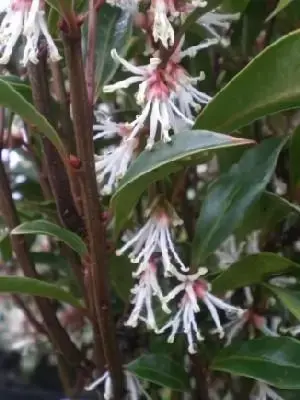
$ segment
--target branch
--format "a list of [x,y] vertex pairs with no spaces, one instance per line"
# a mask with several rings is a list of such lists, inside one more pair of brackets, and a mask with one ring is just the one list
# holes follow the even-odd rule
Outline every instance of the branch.
[[95,84],[95,58],[96,36],[97,12],[95,6],[95,0],[89,0],[88,21],[88,36],[87,45],[86,68],[86,79],[87,93],[89,104],[92,105],[94,104]]
[[59,62],[51,62],[50,67],[52,76],[54,93],[59,106],[59,114],[60,126],[58,127],[60,134],[62,140],[69,153],[74,154],[76,150],[73,127],[72,122],[70,116],[70,108],[69,106],[70,102],[66,91],[63,73]]
[[[57,318],[51,302],[47,299],[36,297],[34,298],[40,311],[48,334],[56,350],[61,354],[62,354],[67,362],[74,367],[81,368],[86,366],[85,361],[81,353],[70,339],[68,335],[59,322]],[[2,161],[0,159],[0,185],[1,189],[0,194],[0,211],[9,230],[12,230],[20,224],[20,221],[12,198],[12,194]],[[25,276],[32,278],[39,279],[39,277],[37,273],[24,237],[21,235],[12,235],[11,238],[12,247],[18,262]]]
[[70,94],[75,135],[78,155],[81,162],[81,168],[78,176],[81,186],[81,198],[82,198],[88,245],[90,253],[90,267],[93,302],[102,338],[104,352],[113,383],[115,400],[121,400],[123,391],[123,385],[122,366],[116,337],[109,291],[109,283],[105,234],[105,228],[100,218],[101,210],[98,197],[94,161],[94,152],[92,122],[92,108],[88,101],[82,56],[80,27],[75,31],[63,32],[63,39],[65,50],[66,61],[70,83]]
[[206,367],[199,353],[190,356],[190,359],[192,363],[192,376],[195,377],[196,381],[196,387],[193,394],[193,399],[196,400],[209,400],[208,384],[207,377]]
[[[63,225],[68,229],[81,235],[84,233],[84,224],[78,213],[72,196],[69,179],[62,161],[54,146],[47,137],[43,135],[42,138],[43,146],[45,154],[48,177],[55,200],[60,219]],[[34,103],[38,111],[46,117],[51,124],[51,118],[50,107],[51,101],[48,84],[48,77],[46,71],[46,54],[40,54],[38,65],[30,63],[28,67],[28,73],[31,85]]]

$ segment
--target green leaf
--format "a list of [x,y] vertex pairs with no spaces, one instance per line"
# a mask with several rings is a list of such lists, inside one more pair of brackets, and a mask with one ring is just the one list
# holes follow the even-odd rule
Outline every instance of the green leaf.
[[222,293],[230,290],[234,290],[242,287],[263,282],[267,278],[275,274],[279,274],[292,268],[300,268],[300,265],[299,265],[288,259],[273,253],[260,253],[246,256],[237,262],[233,264],[216,278],[212,281],[212,288],[214,292]]
[[87,249],[85,244],[80,237],[76,234],[51,222],[43,220],[37,220],[33,221],[25,222],[14,229],[11,232],[12,235],[38,234],[42,234],[52,236],[65,243],[81,256],[83,256],[87,253]]
[[15,88],[16,84],[13,85],[0,78],[0,105],[10,109],[21,116],[25,122],[32,125],[49,139],[61,154],[65,154],[65,150],[63,144],[54,128],[50,125],[46,118],[35,109],[34,106],[29,103]]
[[183,132],[173,137],[172,143],[159,143],[155,145],[152,151],[144,150],[132,164],[120,184],[112,199],[112,205],[115,210],[116,222],[115,231],[118,233],[143,192],[151,183],[162,179],[169,175],[182,169],[185,165],[189,165],[195,161],[205,157],[207,158],[210,151],[217,151],[223,148],[251,143],[252,142],[247,140],[241,141],[230,136],[206,131],[197,130],[193,131]]
[[56,8],[52,7],[49,12],[48,15],[47,25],[48,27],[49,32],[54,39],[58,34],[59,24],[60,14],[58,10]]
[[296,290],[288,289],[284,288],[284,289],[276,286],[270,285],[265,284],[264,286],[268,288],[282,303],[299,321],[300,319],[300,292]]
[[12,258],[12,249],[9,234],[10,233],[7,232],[0,234],[0,262],[3,261],[7,262],[11,260]]
[[300,148],[300,125],[294,131],[290,141],[289,150],[289,167],[290,183],[292,195],[293,199],[299,199],[300,193],[300,170],[299,166]]
[[59,287],[55,284],[51,284],[40,280],[25,277],[9,276],[0,276],[0,293],[17,294],[23,294],[59,300],[59,301],[70,304],[77,308],[81,308],[82,306],[80,302],[69,292],[64,289]]
[[[111,56],[111,50],[115,48],[120,56],[125,56],[130,38],[132,33],[132,14],[119,8],[104,4],[97,16],[96,52],[95,62],[96,64],[95,70],[96,86],[96,98],[98,98],[104,84],[106,84],[114,75],[118,68],[118,65]],[[87,37],[87,29],[85,29],[84,36]]]
[[1,78],[3,81],[11,85],[15,91],[16,91],[21,95],[23,96],[25,100],[31,103],[32,103],[32,92],[30,86],[28,85],[17,76],[13,75],[2,75]]
[[299,398],[299,392],[296,390],[292,391],[286,390],[278,390],[277,388],[276,393],[284,400],[298,400]]
[[222,11],[233,13],[242,12],[247,6],[250,0],[224,0],[222,3]]
[[169,357],[162,354],[147,354],[140,357],[127,365],[127,369],[141,379],[152,382],[161,386],[170,388],[177,391],[186,391],[189,387],[188,376],[182,364],[178,364]]
[[35,264],[45,264],[55,268],[55,269],[60,270],[66,270],[68,267],[68,263],[66,259],[62,256],[60,254],[56,254],[47,252],[30,252],[31,256]]
[[279,153],[287,139],[272,138],[265,141],[253,148],[246,151],[238,163],[232,166],[230,170],[218,178],[210,187],[203,202],[197,223],[195,236],[192,248],[193,252],[193,262],[196,264],[203,260],[211,253],[236,229],[243,219],[246,212],[262,193],[271,178],[274,171]]
[[64,12],[69,12],[72,10],[73,6],[73,0],[46,0],[46,1],[49,5],[55,9],[61,14],[66,13]]
[[265,233],[272,232],[278,223],[290,215],[300,213],[300,207],[273,193],[265,191],[259,199],[259,200],[254,203],[247,212],[242,222],[238,228],[234,233],[239,237],[244,238],[248,234],[255,230],[260,229],[263,238]]
[[293,2],[295,0],[279,0],[279,1],[276,7],[270,14],[267,19],[267,21],[268,21],[273,18],[280,12]]
[[198,118],[195,124],[195,128],[214,130],[221,132],[229,132],[240,128],[266,115],[288,109],[295,108],[300,106],[300,87],[299,74],[300,54],[299,50],[300,44],[300,31],[298,30],[283,37],[268,47],[255,58],[222,89],[204,109]]
[[136,266],[136,264],[131,263],[128,258],[129,257],[123,256],[117,256],[115,255],[111,257],[109,264],[109,270],[111,283],[115,291],[118,295],[123,301],[128,302],[130,294],[130,289],[133,287],[134,281],[132,274]]
[[248,377],[263,381],[280,389],[300,389],[300,382],[299,378],[300,368],[300,342],[294,339],[285,337],[264,337],[264,338],[247,341],[240,344],[230,346],[221,351],[213,361],[211,367],[213,370],[224,371],[236,375]]

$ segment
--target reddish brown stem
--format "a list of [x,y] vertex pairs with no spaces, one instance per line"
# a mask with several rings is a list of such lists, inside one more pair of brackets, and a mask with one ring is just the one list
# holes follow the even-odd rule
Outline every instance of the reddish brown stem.
[[96,36],[97,12],[95,6],[95,0],[89,0],[88,21],[88,36],[87,45],[86,68],[86,79],[87,93],[89,104],[93,105],[94,101],[95,89],[95,58]]
[[81,169],[78,175],[81,187],[81,197],[83,201],[83,207],[90,258],[86,265],[90,267],[93,300],[102,340],[104,352],[113,383],[115,400],[121,400],[123,391],[122,365],[115,333],[110,299],[106,244],[105,237],[105,228],[100,218],[101,210],[97,190],[97,186],[94,165],[94,151],[92,125],[92,108],[88,100],[82,57],[80,28],[75,32],[64,32],[63,37],[65,49],[66,61],[70,83],[70,94],[77,149],[78,155],[81,161]]
[[207,372],[206,367],[199,353],[197,354],[191,355],[190,357],[192,364],[192,376],[195,377],[196,381],[196,387],[194,391],[193,392],[193,399],[196,400],[209,400],[208,385],[207,376]]
[[14,301],[18,306],[20,308],[21,308],[27,318],[27,319],[32,326],[38,334],[39,333],[45,335],[49,338],[48,333],[43,324],[38,321],[35,317],[30,309],[21,297],[16,295],[13,295],[12,297]]

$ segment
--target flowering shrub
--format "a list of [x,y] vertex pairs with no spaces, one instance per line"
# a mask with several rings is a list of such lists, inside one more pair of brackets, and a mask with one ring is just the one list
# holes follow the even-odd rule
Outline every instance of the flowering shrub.
[[102,392],[105,399],[227,399],[276,400],[296,398],[300,389],[298,374],[300,366],[299,245],[299,157],[300,55],[299,6],[296,1],[214,0],[8,0],[1,2],[0,46],[0,194],[1,258],[0,343],[7,348],[20,350],[27,370],[42,353],[54,354],[67,397],[73,397],[91,391]]

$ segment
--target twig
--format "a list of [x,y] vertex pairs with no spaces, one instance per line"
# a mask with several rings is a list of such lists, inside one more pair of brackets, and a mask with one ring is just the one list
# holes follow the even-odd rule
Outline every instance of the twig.
[[17,304],[19,308],[21,308],[24,313],[24,314],[34,329],[39,333],[46,336],[49,338],[48,332],[47,331],[43,325],[43,324],[38,321],[35,317],[30,309],[21,297],[17,295],[12,295],[13,301]]

